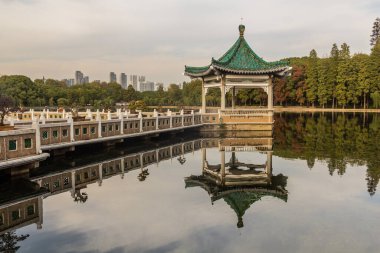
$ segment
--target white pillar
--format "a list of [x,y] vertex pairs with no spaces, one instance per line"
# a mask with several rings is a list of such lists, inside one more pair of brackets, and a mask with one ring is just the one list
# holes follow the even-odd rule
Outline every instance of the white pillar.
[[156,130],[160,129],[159,128],[159,124],[158,126],[159,121],[158,112],[157,113],[156,109],[154,109],[153,116],[154,117],[156,118],[156,124],[155,122],[156,126]]
[[206,88],[204,86],[204,82],[202,78],[202,112],[205,113],[206,111]]
[[182,108],[180,112],[181,118],[182,126],[184,126],[184,111]]
[[273,108],[273,89],[272,78],[270,75],[268,82],[268,109],[272,110]]
[[109,110],[108,109],[107,115],[107,119],[110,120],[112,119],[111,111]]
[[140,120],[140,132],[143,132],[143,119],[141,111],[140,111],[138,115],[138,117]]
[[225,87],[224,78],[222,78],[220,89],[221,91],[221,109],[224,110],[225,108]]
[[124,116],[120,113],[119,112],[120,126],[120,133],[121,135],[124,134]]
[[42,124],[46,124],[46,120],[45,115],[46,114],[42,113],[40,119]]
[[35,136],[36,139],[35,140],[36,154],[40,154],[42,153],[41,146],[41,142],[40,129],[39,120],[38,118],[34,118],[32,123],[32,127],[34,128],[36,133]]
[[86,109],[86,118],[90,120],[92,120],[92,113],[90,109]]
[[74,122],[71,115],[69,115],[69,117],[67,121],[69,124],[70,122],[70,134],[71,142],[75,141],[74,136]]

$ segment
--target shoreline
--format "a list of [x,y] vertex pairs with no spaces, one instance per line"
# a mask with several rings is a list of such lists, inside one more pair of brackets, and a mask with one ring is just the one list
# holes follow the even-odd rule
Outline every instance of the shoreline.
[[[339,113],[351,112],[376,113],[380,113],[380,109],[376,109],[368,108],[370,109],[356,108],[357,109],[349,108],[344,108],[346,109],[338,108],[324,108],[312,107],[290,106],[286,107],[280,106],[274,106],[273,109],[275,113],[288,112],[296,113],[321,112],[341,112]],[[160,106],[147,106],[147,108],[154,109],[159,109],[157,108],[166,109],[178,109],[182,108],[186,110],[199,110],[201,106]],[[266,107],[260,107],[256,106],[248,107],[242,106],[244,107],[238,107],[235,109],[266,109]],[[217,110],[220,107],[207,107],[207,109]]]

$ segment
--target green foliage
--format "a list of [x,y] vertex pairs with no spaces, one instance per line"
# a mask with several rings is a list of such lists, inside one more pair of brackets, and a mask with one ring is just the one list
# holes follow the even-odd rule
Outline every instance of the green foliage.
[[370,45],[372,46],[377,45],[375,44],[379,41],[380,35],[380,19],[378,16],[375,21],[373,25],[372,32],[370,39]]

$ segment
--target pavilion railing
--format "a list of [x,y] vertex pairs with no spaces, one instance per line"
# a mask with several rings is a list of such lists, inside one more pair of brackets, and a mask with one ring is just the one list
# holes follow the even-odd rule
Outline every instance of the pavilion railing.
[[224,110],[220,110],[220,113],[223,117],[223,115],[228,116],[248,115],[261,116],[269,116],[273,115],[273,110],[271,109],[222,109]]

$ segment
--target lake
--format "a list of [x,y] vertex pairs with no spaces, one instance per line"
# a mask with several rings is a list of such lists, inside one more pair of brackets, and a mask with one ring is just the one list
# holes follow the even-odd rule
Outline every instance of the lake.
[[6,234],[2,234],[0,246],[18,248],[18,252],[293,252],[379,252],[380,244],[378,237],[380,230],[380,198],[377,189],[380,177],[380,114],[347,114],[331,113],[298,114],[284,113],[275,115],[274,133],[258,132],[233,133],[218,135],[211,133],[193,133],[166,135],[151,140],[133,139],[115,147],[91,146],[64,157],[52,158],[30,173],[30,178],[13,183],[3,182],[2,190],[12,186],[15,191],[32,183],[50,189],[51,193],[36,194],[38,201],[30,212],[37,217],[31,224],[21,222]]

